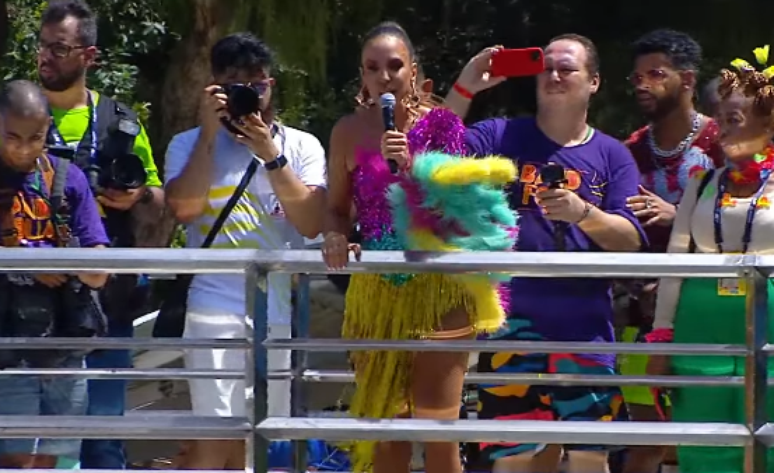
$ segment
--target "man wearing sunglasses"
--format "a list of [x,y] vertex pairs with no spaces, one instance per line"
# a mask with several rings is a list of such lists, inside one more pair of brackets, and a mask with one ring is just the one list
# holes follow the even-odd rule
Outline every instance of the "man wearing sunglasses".
[[[640,195],[630,196],[627,203],[642,223],[646,231],[652,252],[666,252],[677,205],[689,180],[695,173],[723,165],[723,154],[717,142],[718,126],[712,119],[696,111],[693,100],[702,53],[700,45],[686,33],[663,29],[647,33],[632,45],[634,68],[629,77],[640,110],[649,123],[632,134],[626,142],[637,162],[641,175]],[[656,281],[640,281],[625,285],[629,292],[629,303],[622,312],[627,325],[623,331],[623,342],[633,342],[641,339],[651,330],[655,305]],[[654,421],[667,414],[664,396],[653,394],[648,387],[623,387],[623,394],[634,421]],[[629,448],[624,473],[655,473],[664,458],[666,448],[642,446]],[[635,376],[644,374],[648,357],[639,355],[623,355],[618,357],[622,374]],[[666,463],[674,463],[674,458],[668,458]]]
[[[127,247],[165,245],[169,235],[159,235],[165,226],[160,224],[163,205],[163,193],[147,135],[131,108],[87,87],[87,69],[94,65],[97,55],[97,19],[87,4],[80,0],[56,0],[50,2],[42,14],[37,63],[40,83],[49,102],[53,123],[48,132],[47,141],[49,152],[71,160],[86,172],[97,201],[112,246]],[[108,336],[133,337],[133,320],[144,312],[149,288],[144,279],[133,275],[113,276],[100,295],[100,300],[109,320]],[[124,415],[126,380],[90,380],[88,414],[93,415]],[[126,465],[122,442],[115,440],[86,440],[82,444],[81,461],[83,468],[122,469]],[[131,368],[131,356],[129,350],[102,350],[91,353],[86,361],[89,368]],[[129,182],[117,182],[107,170],[127,166],[135,175]]]
[[[219,40],[212,48],[210,61],[213,83],[200,92],[199,126],[176,135],[169,144],[165,159],[166,198],[170,209],[178,220],[187,226],[187,246],[223,249],[252,249],[271,250],[300,249],[304,247],[304,237],[315,238],[321,231],[325,200],[326,160],[321,143],[313,135],[278,122],[272,102],[274,54],[264,42],[248,33],[235,33]],[[245,279],[243,275],[198,274],[194,277],[187,293],[184,338],[245,338]],[[195,379],[189,381],[193,413],[198,416],[245,417],[245,382],[240,380]],[[190,443],[179,469],[244,469],[244,441],[198,440]],[[259,314],[255,322],[259,327],[268,319],[268,331],[275,337],[290,336],[291,275],[270,274],[265,287],[269,287],[267,307],[258,307]],[[184,357],[187,369],[245,370],[245,356],[242,350],[189,350]],[[282,415],[289,407],[284,381],[269,381],[269,396],[283,396],[270,404],[280,409],[274,415]],[[268,354],[271,365],[289,363],[289,353]]]

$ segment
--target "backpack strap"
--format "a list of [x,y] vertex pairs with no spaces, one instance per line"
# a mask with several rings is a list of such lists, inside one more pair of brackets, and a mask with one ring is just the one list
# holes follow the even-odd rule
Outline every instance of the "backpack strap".
[[49,200],[51,204],[51,215],[57,237],[58,243],[60,247],[67,247],[72,239],[72,232],[69,223],[69,212],[66,207],[65,198],[65,189],[70,161],[65,159],[58,159],[56,169],[53,173],[53,184],[49,187],[50,191]]
[[43,156],[38,159],[38,168],[42,174],[43,180],[45,186],[46,192],[51,193],[53,188],[54,183],[55,171],[49,156],[44,154]]
[[[708,169],[702,178],[698,187],[696,197],[696,202],[700,199],[709,183],[712,179],[715,173],[715,168],[711,169]],[[688,253],[695,253],[696,249],[696,243],[694,239],[692,231],[689,230],[690,237],[688,249]]]

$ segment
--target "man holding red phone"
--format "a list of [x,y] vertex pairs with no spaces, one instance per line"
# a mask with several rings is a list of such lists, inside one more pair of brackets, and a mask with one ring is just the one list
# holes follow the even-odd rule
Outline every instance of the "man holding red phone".
[[[519,251],[639,251],[646,239],[635,216],[626,205],[626,198],[636,193],[640,175],[629,151],[621,142],[587,125],[588,103],[600,86],[599,63],[596,47],[589,39],[579,35],[563,35],[553,39],[544,51],[544,66],[535,71],[534,55],[521,53],[527,60],[504,69],[514,75],[537,71],[537,117],[492,119],[477,123],[468,130],[466,141],[470,155],[504,155],[519,163],[520,176],[510,188],[511,206],[520,212]],[[581,341],[614,342],[609,281],[593,278],[515,278],[511,280],[510,311],[506,326],[491,338],[505,340]],[[617,421],[622,402],[619,388],[479,385],[479,418],[506,420]],[[478,368],[480,372],[587,374],[615,374],[614,356],[604,355],[481,353]],[[472,59],[462,72],[447,100],[449,107],[464,116],[474,95],[505,80],[500,60],[518,55],[490,47]],[[494,462],[493,472],[523,473],[554,470],[558,461],[557,450],[534,444],[483,444],[482,453]],[[569,473],[607,471],[607,447],[591,445],[566,445]],[[547,466],[547,456],[555,463]]]

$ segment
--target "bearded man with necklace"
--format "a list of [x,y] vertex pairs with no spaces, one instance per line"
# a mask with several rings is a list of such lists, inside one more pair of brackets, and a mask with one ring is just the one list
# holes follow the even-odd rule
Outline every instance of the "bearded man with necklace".
[[[693,175],[723,165],[723,153],[717,141],[718,125],[714,120],[697,112],[693,100],[696,87],[698,66],[701,60],[701,46],[687,34],[671,30],[656,30],[635,41],[632,48],[634,68],[629,78],[633,86],[639,109],[649,119],[649,124],[634,132],[626,142],[636,161],[641,174],[640,194],[628,198],[628,205],[640,219],[651,243],[650,252],[665,252],[680,199]],[[640,341],[652,329],[657,281],[628,281],[618,287],[626,301],[621,311],[623,322],[622,342]],[[640,446],[628,448],[623,473],[656,473],[664,461],[668,465],[674,463],[674,450],[658,446]],[[658,399],[665,405],[659,406],[648,387],[623,387],[624,397],[633,419],[640,421],[655,421],[668,415],[668,400]],[[624,375],[643,375],[647,364],[648,356],[636,355],[619,355],[619,368]]]

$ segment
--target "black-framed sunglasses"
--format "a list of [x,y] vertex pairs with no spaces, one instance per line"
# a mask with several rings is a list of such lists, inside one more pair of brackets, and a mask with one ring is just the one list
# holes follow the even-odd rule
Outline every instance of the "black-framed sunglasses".
[[69,57],[72,52],[76,50],[80,50],[88,48],[88,46],[79,45],[77,46],[68,45],[63,43],[55,42],[57,43],[44,43],[40,42],[38,45],[38,52],[49,51],[54,57],[59,58],[65,58]]

